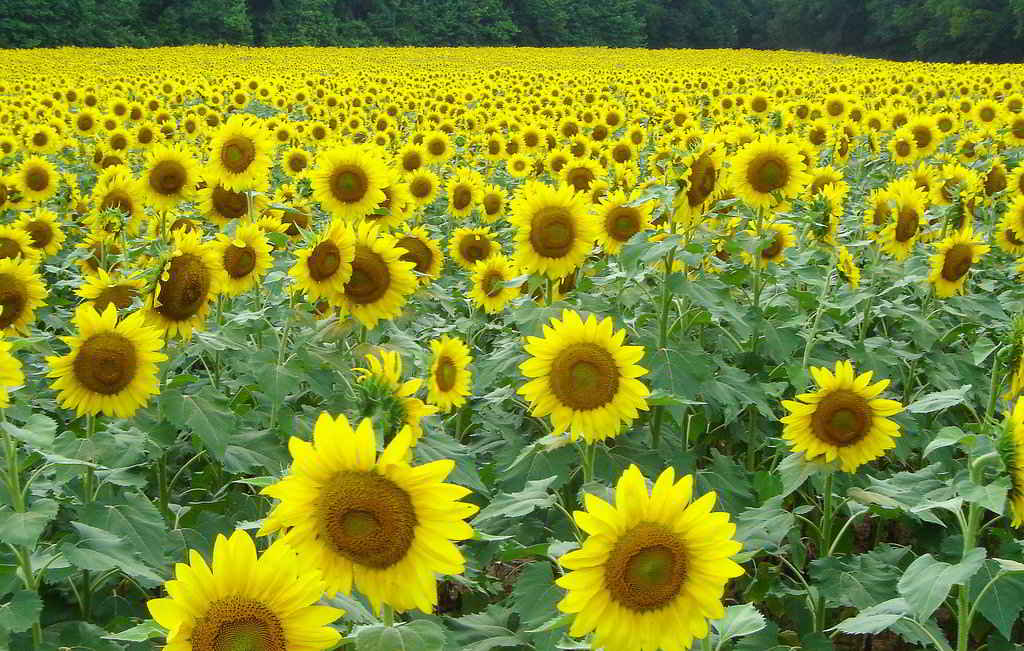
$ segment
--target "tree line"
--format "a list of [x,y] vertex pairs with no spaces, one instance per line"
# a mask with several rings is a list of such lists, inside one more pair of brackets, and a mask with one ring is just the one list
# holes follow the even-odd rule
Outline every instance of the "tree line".
[[951,61],[1024,61],[1024,0],[701,0],[410,0],[0,0],[0,43],[2,47],[109,46],[140,47],[207,43],[270,46],[407,46],[595,46],[669,48],[710,47],[811,50],[906,60]]

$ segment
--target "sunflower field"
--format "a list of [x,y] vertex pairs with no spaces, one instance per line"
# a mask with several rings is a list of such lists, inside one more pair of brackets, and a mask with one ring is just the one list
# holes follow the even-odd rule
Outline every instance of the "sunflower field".
[[781,51],[564,49],[259,49],[201,46],[150,50],[7,50],[0,65],[0,650],[435,651],[447,650],[1010,651],[1024,648],[1024,401],[1024,68],[1018,65],[919,64]]

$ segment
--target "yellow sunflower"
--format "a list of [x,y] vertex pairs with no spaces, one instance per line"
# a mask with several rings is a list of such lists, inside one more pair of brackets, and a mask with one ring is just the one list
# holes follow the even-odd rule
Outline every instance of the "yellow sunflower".
[[116,235],[123,228],[130,233],[137,233],[144,214],[143,205],[144,190],[141,185],[133,176],[130,168],[123,165],[115,165],[106,169],[101,173],[92,193],[92,197],[97,213],[106,213],[113,210],[120,214],[121,222],[105,222],[104,215],[94,213],[91,225]]
[[1007,412],[1003,432],[998,442],[998,448],[1009,475],[1011,487],[1008,496],[1011,514],[1011,526],[1018,527],[1024,524],[1024,400],[1018,400],[1011,411]]
[[366,327],[372,329],[382,319],[392,319],[400,313],[408,298],[419,285],[413,271],[415,263],[401,259],[408,252],[399,246],[394,236],[380,233],[376,226],[364,223],[360,225],[356,234],[355,251],[352,261],[352,272],[340,295],[341,305],[355,318]]
[[108,305],[113,304],[119,310],[126,310],[132,306],[136,298],[140,296],[145,285],[145,280],[141,277],[121,277],[112,275],[100,267],[94,274],[86,274],[84,284],[76,291],[77,295],[90,302],[98,313],[102,313]]
[[558,173],[558,177],[567,185],[573,188],[575,192],[587,193],[593,183],[607,176],[607,171],[597,162],[588,158],[573,158],[564,165]]
[[796,145],[773,135],[764,135],[743,147],[731,161],[732,183],[732,190],[750,206],[756,208],[770,208],[778,202],[798,195],[810,182],[810,176],[806,173],[804,162]]
[[375,415],[385,420],[382,424],[382,435],[386,437],[397,433],[401,427],[407,426],[411,434],[411,445],[415,445],[422,434],[422,418],[438,412],[434,405],[428,405],[414,396],[422,386],[422,379],[413,379],[402,382],[402,359],[396,351],[380,350],[375,354],[369,354],[365,356],[369,368],[359,368],[353,369],[359,373],[357,380],[365,398],[363,416]]
[[968,272],[991,247],[975,240],[972,226],[968,222],[962,230],[955,230],[937,245],[936,251],[931,257],[931,269],[929,277],[938,297],[946,298],[963,292]]
[[693,475],[688,475],[676,480],[674,468],[665,469],[649,490],[639,469],[632,464],[617,481],[614,506],[594,494],[585,494],[585,510],[573,512],[574,521],[587,536],[580,548],[562,555],[557,562],[569,571],[555,581],[568,592],[558,604],[558,610],[575,615],[568,634],[580,638],[594,630],[593,647],[612,651],[663,650],[688,650],[695,638],[705,638],[709,632],[708,620],[724,617],[722,600],[727,580],[743,575],[743,569],[729,557],[739,552],[743,545],[733,539],[736,528],[726,512],[712,512],[716,497],[712,491],[693,501]]
[[0,408],[7,408],[10,403],[9,390],[22,386],[25,382],[20,361],[13,355],[12,346],[0,333]]
[[510,287],[503,284],[514,279],[518,273],[512,261],[502,254],[495,254],[487,259],[476,263],[473,268],[470,279],[471,285],[469,296],[472,302],[489,314],[500,313],[512,299],[519,296],[521,292],[520,287]]
[[483,201],[483,180],[478,172],[460,167],[450,179],[446,187],[448,202],[448,212],[455,217],[466,217],[470,215],[475,207]]
[[[29,237],[31,247],[45,256],[55,255],[60,249],[66,238],[55,213],[38,207],[33,213],[23,213],[16,222],[18,227],[22,229]],[[4,247],[0,239],[0,256],[2,254]]]
[[724,190],[722,179],[724,152],[714,144],[706,144],[702,149],[688,156],[683,162],[686,171],[677,180],[682,186],[674,197],[674,218],[687,226],[691,226],[709,209]]
[[264,233],[256,224],[246,223],[238,226],[233,237],[222,233],[217,234],[217,239],[210,245],[224,269],[224,282],[220,289],[225,295],[234,296],[247,292],[259,283],[273,263],[270,246]]
[[430,237],[425,227],[420,226],[395,233],[396,245],[406,251],[400,259],[404,261],[415,263],[414,271],[417,275],[418,281],[422,286],[426,286],[434,280],[440,277],[444,256],[438,243]]
[[481,202],[483,210],[483,216],[486,221],[491,222],[496,221],[504,215],[507,203],[507,194],[505,190],[499,186],[495,185],[486,185],[484,191]]
[[921,189],[904,185],[897,190],[893,203],[893,220],[880,234],[883,250],[899,260],[904,260],[910,255],[925,221],[924,216],[926,204],[926,195]]
[[449,246],[449,253],[459,266],[469,271],[478,262],[500,252],[500,244],[496,241],[492,232],[487,227],[476,227],[472,228],[459,228],[454,231]]
[[272,161],[271,155],[274,148],[273,142],[266,130],[252,118],[235,114],[219,128],[211,143],[209,166],[211,172],[222,187],[237,192],[262,188],[266,186]]
[[319,156],[316,169],[311,173],[313,195],[326,211],[339,218],[348,219],[359,219],[377,208],[387,199],[383,189],[388,183],[389,176],[383,162],[371,149],[355,146],[346,146],[327,151]]
[[624,243],[637,233],[651,228],[651,215],[656,202],[650,200],[640,203],[642,192],[635,189],[628,195],[620,189],[605,196],[596,208],[598,225],[597,240],[607,253],[614,255],[620,252]]
[[189,550],[189,564],[179,563],[175,565],[175,579],[165,582],[168,597],[148,600],[147,607],[154,620],[168,631],[165,651],[239,651],[245,649],[318,651],[335,647],[342,636],[328,625],[343,615],[343,610],[318,604],[325,586],[320,569],[312,568],[285,542],[277,540],[260,556],[248,532],[237,530],[228,538],[219,533],[214,544],[212,561],[209,565],[197,551]]
[[55,166],[46,159],[38,156],[29,156],[24,159],[12,178],[14,183],[27,201],[39,203],[51,198],[58,190],[60,176]]
[[133,313],[118,322],[116,306],[108,304],[101,315],[90,304],[77,307],[73,320],[78,332],[75,336],[61,338],[71,349],[67,355],[46,357],[50,370],[46,377],[56,378],[51,387],[58,392],[57,401],[65,408],[74,409],[79,416],[103,414],[121,418],[129,418],[154,395],[158,394],[157,364],[168,359],[160,350],[164,343],[157,328],[145,325],[143,312]]
[[470,386],[472,374],[468,367],[471,360],[469,348],[461,339],[444,336],[430,342],[432,356],[427,383],[427,401],[439,408],[442,413],[450,411],[466,403],[466,398],[470,393]]
[[207,187],[201,189],[198,194],[199,213],[218,226],[224,226],[243,217],[259,215],[268,204],[264,195],[231,190],[213,179]]
[[0,225],[0,259],[23,259],[27,261],[34,267],[38,266],[42,256],[42,250],[33,247],[33,241],[28,232],[16,224]]
[[553,279],[561,278],[576,270],[593,248],[597,230],[594,218],[589,212],[586,196],[574,193],[570,187],[553,188],[535,181],[523,187],[520,194],[513,203],[510,221],[516,228],[517,259],[520,266],[529,273],[538,273]]
[[885,451],[895,446],[894,439],[900,435],[899,425],[886,417],[902,412],[903,408],[899,402],[878,397],[889,384],[889,379],[870,384],[872,371],[856,376],[850,361],[837,361],[834,374],[825,367],[811,367],[810,372],[819,387],[817,391],[797,395],[795,401],[786,400],[781,403],[790,413],[780,420],[784,425],[782,437],[788,441],[794,452],[802,452],[809,461],[823,456],[826,464],[838,459],[843,472],[854,472],[862,464],[882,456]]
[[195,193],[195,187],[198,181],[198,166],[191,154],[182,148],[159,145],[148,152],[141,181],[148,203],[158,210],[170,210],[176,207],[180,202],[193,200]]
[[860,270],[857,266],[851,254],[845,246],[839,246],[837,253],[837,261],[836,268],[851,286],[854,289],[858,288],[860,280]]
[[310,163],[310,153],[303,149],[294,147],[282,153],[280,162],[282,168],[285,173],[295,179],[302,178],[308,170]]
[[425,168],[421,168],[411,173],[407,178],[409,192],[413,202],[418,207],[422,208],[431,205],[438,195],[440,186],[440,181],[436,174]]
[[323,298],[334,304],[340,303],[339,296],[343,293],[345,284],[351,279],[353,269],[352,264],[355,254],[355,233],[350,225],[340,220],[333,220],[325,232],[319,237],[314,245],[297,251],[297,261],[289,271],[289,275],[296,279],[294,290],[303,290],[311,303]]
[[377,455],[378,445],[370,420],[364,420],[354,430],[343,415],[335,419],[323,413],[315,424],[312,443],[293,437],[288,442],[293,461],[290,472],[280,481],[264,489],[263,493],[279,500],[265,520],[260,535],[284,529],[281,540],[296,550],[303,564],[323,570],[326,594],[351,593],[353,586],[368,598],[377,613],[385,603],[399,612],[415,608],[430,614],[437,602],[436,574],[461,574],[466,562],[453,541],[469,539],[474,533],[464,520],[477,511],[477,506],[460,501],[470,490],[442,482],[454,468],[454,461],[443,459],[419,466],[407,464],[412,435],[406,427]]
[[[796,239],[792,225],[786,223],[770,220],[763,223],[763,236],[762,240],[766,245],[759,250],[762,261],[780,264],[785,262],[786,250],[796,244]],[[749,264],[754,259],[748,254],[744,253],[743,257]],[[753,229],[745,232],[753,238],[757,235]]]
[[211,246],[200,241],[200,235],[197,231],[187,232],[183,229],[172,232],[172,253],[162,266],[157,286],[145,300],[147,322],[164,330],[167,337],[180,336],[184,339],[189,340],[193,330],[202,326],[210,310],[210,304],[224,283],[224,269]]
[[589,442],[617,436],[623,425],[627,425],[638,416],[638,411],[647,409],[648,388],[638,378],[648,372],[637,364],[645,354],[642,346],[624,346],[625,330],[615,331],[610,316],[599,322],[592,314],[584,322],[576,311],[564,310],[561,321],[554,317],[542,337],[528,337],[525,350],[531,357],[520,365],[521,372],[531,380],[517,390],[531,403],[532,415],[538,417],[551,416],[554,433],[559,434],[567,431],[573,440],[581,436]]
[[363,216],[364,221],[372,222],[385,229],[392,229],[397,228],[403,224],[414,210],[415,205],[409,192],[408,184],[400,180],[397,171],[387,168],[386,173],[386,183],[382,188],[385,198],[378,208]]

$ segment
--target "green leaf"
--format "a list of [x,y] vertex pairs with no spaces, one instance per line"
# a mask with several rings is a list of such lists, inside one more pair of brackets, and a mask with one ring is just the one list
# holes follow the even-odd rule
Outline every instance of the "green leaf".
[[58,505],[55,501],[47,499],[39,499],[32,503],[28,511],[21,513],[10,511],[0,512],[0,541],[12,545],[23,545],[33,547],[48,523],[56,517],[58,510]]
[[736,539],[744,545],[744,549],[751,550],[764,549],[770,551],[778,550],[782,542],[795,525],[795,516],[782,508],[783,496],[777,496],[765,502],[762,506],[755,508],[750,508],[741,513],[737,519]]
[[481,479],[476,464],[473,459],[468,448],[460,443],[450,436],[442,432],[427,429],[420,439],[415,449],[416,458],[426,462],[442,459],[452,459],[455,463],[455,468],[446,481],[462,485],[484,496],[490,496],[490,491]]
[[214,402],[224,403],[224,399],[220,397],[212,399],[195,395],[168,394],[161,403],[169,421],[183,425],[196,434],[215,458],[222,462],[234,427],[234,415],[222,405]]
[[964,385],[957,389],[938,392],[928,394],[907,406],[905,410],[910,413],[930,413],[953,406],[964,403],[967,399],[967,395],[971,388],[971,385]]
[[548,490],[557,477],[550,477],[540,480],[528,481],[522,491],[515,493],[502,493],[498,495],[476,515],[472,522],[474,526],[478,526],[483,522],[499,518],[521,517],[530,513],[538,508],[548,508],[555,503],[556,497]]
[[945,599],[953,586],[963,584],[973,576],[983,565],[987,551],[982,548],[973,548],[961,562],[953,565],[937,560],[929,553],[917,558],[907,569],[898,583],[898,591],[921,622],[927,620]]
[[[556,604],[564,597],[564,592],[554,584],[554,576],[550,562],[538,561],[529,564],[522,572],[513,589],[516,610],[520,617],[520,630],[532,630],[540,628],[551,619],[552,614],[557,613]],[[562,635],[562,629],[550,629],[532,634],[535,648],[547,648],[553,646]]]
[[901,571],[897,564],[910,552],[907,548],[883,545],[865,554],[842,558],[833,556],[812,561],[810,573],[815,585],[827,597],[827,603],[835,607],[848,606],[863,610],[885,601],[897,592],[897,582]]
[[730,606],[725,609],[725,617],[712,621],[711,624],[718,635],[716,649],[730,640],[756,633],[766,627],[767,623],[765,619],[751,603],[742,605]]
[[105,635],[103,639],[132,642],[143,642],[155,638],[163,638],[168,633],[158,624],[152,620],[147,620],[142,623],[119,633]]
[[389,627],[381,625],[359,628],[355,638],[355,651],[444,651],[445,637],[443,629],[437,624],[429,620],[420,619],[402,625]]
[[8,421],[2,423],[4,430],[13,437],[38,449],[48,449],[54,441],[57,425],[55,421],[48,417],[34,412],[22,426],[17,426]]
[[807,461],[804,453],[792,453],[782,460],[778,467],[778,471],[782,482],[782,490],[781,497],[785,497],[800,488],[806,480],[823,468],[819,463]]
[[1024,606],[1024,578],[1021,574],[1005,572],[998,561],[990,559],[986,561],[981,569],[971,580],[972,603],[991,580],[996,580],[977,603],[978,610],[1007,640],[1011,639],[1012,630]]
[[5,629],[11,632],[19,633],[28,630],[37,622],[43,607],[43,603],[35,592],[24,590],[19,590],[13,594],[11,600],[0,606],[0,629]]
[[864,610],[854,617],[846,619],[838,624],[835,629],[848,634],[875,634],[880,633],[899,621],[909,613],[908,603],[903,598],[895,598]]
[[928,444],[923,451],[922,456],[927,457],[934,451],[948,446],[957,444],[965,438],[972,435],[963,432],[959,427],[949,426],[941,429],[934,438]]

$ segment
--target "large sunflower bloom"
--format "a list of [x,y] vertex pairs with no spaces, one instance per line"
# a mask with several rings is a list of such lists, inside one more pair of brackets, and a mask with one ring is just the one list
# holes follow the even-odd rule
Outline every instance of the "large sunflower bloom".
[[10,402],[8,390],[20,386],[24,384],[24,377],[21,367],[20,361],[13,355],[11,343],[5,340],[0,333],[0,408],[5,408],[9,406]]
[[453,233],[449,245],[449,253],[459,266],[466,270],[470,270],[479,261],[484,260],[500,252],[500,244],[495,240],[494,235],[488,227],[474,227],[472,228],[458,228]]
[[47,291],[41,279],[34,271],[35,267],[31,261],[20,259],[0,258],[0,330],[7,332],[27,332],[29,324],[34,321],[36,309],[43,305]]
[[968,272],[974,264],[978,262],[981,256],[989,251],[991,247],[975,241],[972,226],[968,223],[963,230],[953,232],[937,245],[936,251],[931,257],[931,269],[929,277],[938,297],[947,298],[963,291]]
[[135,299],[140,296],[146,281],[141,277],[121,277],[110,274],[104,269],[100,268],[94,274],[85,274],[85,279],[82,285],[77,291],[77,295],[89,301],[98,313],[102,313],[109,304],[113,304],[119,310],[124,310],[131,307]]
[[438,243],[431,238],[425,227],[420,226],[395,233],[396,245],[407,252],[401,256],[401,260],[414,263],[414,268],[420,284],[425,286],[440,276],[444,256]]
[[464,405],[469,394],[472,374],[468,367],[471,360],[469,348],[461,339],[444,335],[439,339],[430,341],[431,359],[427,384],[427,399],[429,403],[438,406],[443,413]]
[[65,234],[62,230],[56,214],[38,207],[33,213],[23,213],[17,222],[18,226],[28,234],[32,248],[47,256],[55,255],[60,249],[66,238]]
[[222,233],[217,234],[217,240],[210,244],[215,255],[220,261],[224,271],[223,284],[221,289],[224,294],[231,296],[243,294],[256,286],[273,264],[269,242],[261,229],[254,223],[245,223],[238,226],[233,237]]
[[756,208],[769,208],[777,203],[780,197],[783,200],[797,196],[810,181],[810,177],[805,170],[805,165],[798,148],[794,144],[771,135],[766,135],[744,146],[731,161],[733,191],[750,206]]
[[209,164],[210,171],[224,188],[237,192],[265,187],[272,162],[271,154],[274,146],[269,134],[254,119],[235,114],[224,123],[212,140]]
[[889,384],[889,379],[870,384],[872,371],[856,376],[850,361],[837,361],[834,375],[828,368],[811,367],[810,372],[819,387],[817,391],[797,395],[795,401],[783,401],[782,405],[791,413],[780,420],[784,425],[782,437],[789,442],[794,452],[803,452],[808,460],[823,456],[827,463],[838,459],[842,471],[853,472],[862,464],[879,457],[895,445],[893,438],[900,436],[899,425],[886,417],[902,412],[903,408],[899,402],[878,397]]
[[578,638],[594,631],[593,647],[613,651],[686,651],[695,638],[705,638],[709,632],[708,620],[724,617],[722,599],[727,581],[744,573],[741,567],[729,558],[743,547],[733,539],[735,528],[726,512],[711,512],[717,495],[711,491],[691,503],[694,479],[690,474],[676,481],[673,467],[661,473],[650,492],[638,467],[631,465],[617,482],[614,506],[592,494],[585,494],[586,510],[573,513],[576,524],[588,535],[581,548],[559,557],[559,563],[569,571],[555,583],[569,592],[558,604],[559,611],[575,614],[569,634]]
[[473,303],[477,305],[489,314],[494,314],[502,311],[509,301],[520,295],[521,291],[520,287],[511,287],[503,284],[512,280],[519,274],[514,265],[505,255],[497,254],[475,264],[470,277],[471,286],[469,296]]
[[465,560],[452,541],[469,539],[474,533],[464,520],[478,510],[474,505],[457,501],[469,493],[467,488],[442,482],[454,468],[454,461],[445,459],[414,467],[407,463],[412,434],[406,427],[377,455],[378,446],[370,420],[363,420],[354,431],[344,416],[334,419],[325,413],[316,421],[312,443],[293,437],[288,442],[293,461],[289,474],[279,482],[264,489],[263,493],[279,500],[263,523],[261,535],[284,529],[282,540],[295,548],[304,564],[323,569],[327,594],[350,593],[353,586],[367,597],[377,612],[384,603],[399,611],[417,608],[428,614],[437,602],[435,574],[461,574]]
[[76,410],[78,415],[97,414],[128,418],[152,396],[158,394],[157,364],[168,359],[160,350],[164,344],[158,329],[145,325],[143,313],[137,312],[118,322],[116,305],[108,304],[101,315],[89,303],[77,307],[73,320],[78,332],[75,336],[61,338],[71,349],[67,355],[46,357],[51,370],[47,376],[55,379],[52,386],[58,393],[58,401],[63,407]]
[[364,223],[358,227],[351,275],[340,294],[342,306],[367,328],[373,328],[382,319],[389,319],[399,315],[409,296],[419,284],[413,272],[415,263],[404,260],[402,256],[408,252],[398,245],[396,238],[390,235],[380,235],[377,226]]
[[340,296],[352,274],[352,263],[355,253],[355,235],[351,225],[335,219],[314,245],[297,251],[297,262],[289,271],[289,275],[296,279],[295,289],[303,289],[311,303],[323,298],[334,304],[340,303]]
[[316,169],[311,173],[313,195],[330,214],[343,219],[358,219],[382,205],[387,198],[383,189],[389,183],[390,177],[382,161],[368,149],[355,146],[346,146],[325,152],[318,157]]
[[571,187],[566,186],[556,189],[537,182],[526,184],[514,203],[509,221],[517,227],[516,239],[518,264],[527,272],[543,274],[552,279],[562,278],[575,270],[592,250],[596,234],[596,229],[593,216],[589,213],[586,195],[574,193]]
[[20,190],[25,199],[31,202],[43,202],[56,194],[59,183],[59,175],[55,166],[46,159],[38,156],[27,156],[13,176],[13,181]]
[[219,292],[224,281],[225,271],[211,246],[200,242],[199,232],[180,229],[173,232],[173,250],[168,260],[164,263],[157,286],[146,300],[147,321],[165,330],[168,337],[179,335],[185,339],[189,339],[193,330],[202,326],[210,309],[210,303]]
[[555,435],[567,431],[573,440],[580,436],[591,442],[616,436],[624,423],[628,424],[638,416],[638,410],[646,410],[649,390],[638,378],[648,372],[637,364],[645,354],[642,346],[624,346],[625,330],[615,331],[610,316],[599,322],[593,314],[584,322],[576,311],[564,310],[561,321],[553,317],[551,325],[544,328],[544,337],[528,337],[525,349],[532,357],[519,365],[523,374],[532,379],[517,390],[531,403],[533,416],[542,417],[550,414]]
[[192,200],[195,195],[195,187],[198,181],[198,165],[190,153],[181,148],[158,145],[147,154],[146,166],[143,172],[141,183],[145,191],[148,203],[158,210],[169,210],[175,208],[180,202]]
[[625,242],[638,232],[651,228],[651,216],[654,206],[654,201],[640,202],[642,192],[635,190],[628,195],[621,190],[605,195],[596,209],[599,226],[597,230],[597,240],[603,247],[607,253],[614,255],[620,253]]
[[252,539],[247,532],[236,530],[229,539],[219,533],[214,545],[212,564],[208,564],[197,551],[189,550],[189,564],[179,563],[175,565],[175,578],[164,584],[169,597],[149,600],[146,604],[156,623],[168,629],[166,651],[192,651],[258,649],[266,651],[316,651],[335,647],[341,635],[327,625],[339,618],[344,610],[315,604],[321,599],[324,584],[320,570],[303,563],[294,550],[282,541],[275,541],[262,555],[258,555]]

